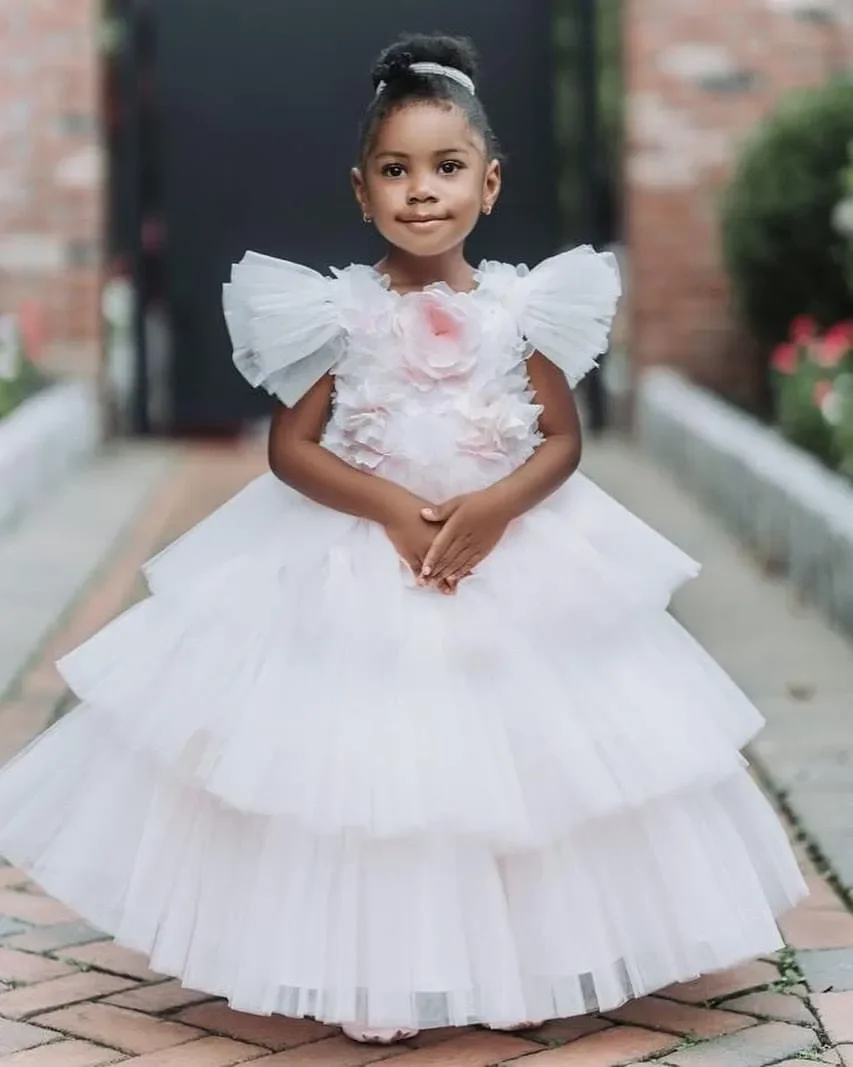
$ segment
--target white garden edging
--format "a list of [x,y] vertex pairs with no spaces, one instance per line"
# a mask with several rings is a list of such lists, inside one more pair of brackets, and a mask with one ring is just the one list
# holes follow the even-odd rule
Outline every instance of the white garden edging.
[[636,416],[640,446],[662,465],[670,470],[687,490],[710,507],[733,532],[770,564],[780,566],[832,621],[853,634],[853,487],[802,451],[786,442],[774,431],[668,369],[654,369],[645,373],[638,388]]
[[28,504],[60,481],[63,475],[95,451],[101,439],[101,423],[95,383],[75,381],[50,386],[27,400],[0,421],[0,528],[20,515]]

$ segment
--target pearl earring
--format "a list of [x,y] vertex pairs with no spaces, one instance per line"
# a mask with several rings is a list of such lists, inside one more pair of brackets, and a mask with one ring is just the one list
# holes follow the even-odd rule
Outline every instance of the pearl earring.
[[371,223],[372,221],[372,217],[368,214],[365,212],[363,215],[363,221],[366,223]]
[[483,213],[488,216],[492,213],[492,205],[488,204],[486,204],[483,209]]

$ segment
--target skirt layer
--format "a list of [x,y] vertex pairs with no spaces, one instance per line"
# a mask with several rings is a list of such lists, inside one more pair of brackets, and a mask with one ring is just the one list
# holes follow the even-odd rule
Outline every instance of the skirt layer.
[[53,732],[30,757],[17,760],[0,775],[3,852],[51,893],[127,946],[150,956],[152,968],[197,989],[224,997],[238,1010],[395,1026],[490,1025],[611,1009],[625,1000],[781,947],[774,916],[796,903],[805,890],[789,846],[771,809],[744,771],[710,788],[587,824],[544,848],[504,851],[443,832],[378,841],[344,833],[319,835],[284,817],[244,813],[163,774],[156,762],[124,747],[87,717],[71,717],[67,733]]
[[186,985],[227,998],[236,1009],[384,1026],[497,1025],[612,1008],[627,999],[780,947],[776,918],[806,892],[790,847],[770,807],[752,783],[740,750],[763,724],[759,712],[665,610],[672,591],[698,571],[695,563],[581,477],[515,524],[493,554],[451,599],[416,587],[379,527],[314,506],[266,476],[255,483],[146,566],[152,594],[60,662],[60,669],[82,703],[0,772],[0,852],[76,911]]
[[[759,713],[715,663],[664,611],[671,589],[696,569],[690,560],[586,482],[525,517],[453,599],[418,588],[408,578],[381,528],[320,509],[292,494],[265,496],[277,487],[263,481],[246,491],[283,508],[273,538],[255,544],[256,505],[243,515],[245,537],[232,529],[192,534],[148,569],[155,592],[60,662],[58,666],[90,715],[174,776],[240,810],[289,817],[318,834],[353,831],[380,838],[432,832],[479,838],[500,847],[536,847],[557,839],[585,822],[731,777],[745,765],[739,751],[763,724]],[[213,563],[201,574],[175,564],[207,550],[192,537],[235,540],[253,550]],[[240,497],[208,522],[238,524]],[[619,523],[640,531],[631,546]],[[310,514],[320,518],[312,538]]]

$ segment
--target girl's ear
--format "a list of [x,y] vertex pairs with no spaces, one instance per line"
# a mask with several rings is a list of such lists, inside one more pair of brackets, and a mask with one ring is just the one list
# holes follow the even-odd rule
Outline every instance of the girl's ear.
[[500,161],[494,158],[488,165],[484,179],[483,194],[483,210],[485,214],[490,214],[500,194],[502,183],[502,173]]
[[353,167],[350,176],[354,194],[364,217],[367,218],[371,215],[369,201],[363,175],[359,167]]

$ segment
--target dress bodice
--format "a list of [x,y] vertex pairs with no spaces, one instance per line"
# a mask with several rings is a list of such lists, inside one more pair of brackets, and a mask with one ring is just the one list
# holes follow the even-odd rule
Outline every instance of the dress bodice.
[[480,274],[476,290],[460,294],[441,284],[400,296],[372,268],[354,267],[342,273],[357,297],[343,313],[348,343],[333,369],[335,388],[333,410],[322,441],[329,449],[359,468],[376,471],[428,496],[476,488],[500,477],[529,457],[538,441],[537,420],[541,410],[528,388],[525,358],[529,347],[512,315]]
[[582,247],[549,259],[533,270],[489,261],[480,265],[472,292],[456,292],[441,282],[404,296],[389,289],[388,280],[371,267],[354,265],[326,277],[303,267],[251,253],[236,267],[224,296],[226,317],[233,340],[235,364],[253,385],[262,385],[288,405],[296,402],[325,372],[335,378],[333,410],[321,443],[356,467],[377,472],[433,499],[490,484],[527,460],[539,442],[538,419],[541,410],[530,389],[525,358],[536,348],[560,366],[572,384],[586,374],[606,346],[608,330],[619,293],[619,280],[612,257]]

